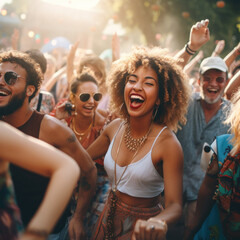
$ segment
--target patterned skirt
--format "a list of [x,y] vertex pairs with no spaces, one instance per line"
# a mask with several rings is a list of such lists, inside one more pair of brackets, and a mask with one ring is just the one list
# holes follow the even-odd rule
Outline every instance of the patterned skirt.
[[[122,202],[118,198],[115,208],[115,212],[112,216],[113,220],[113,239],[118,240],[130,240],[133,232],[136,221],[139,219],[147,220],[148,219],[159,214],[164,208],[159,204],[153,207],[149,208],[142,208],[129,206]],[[109,221],[108,216],[109,210],[111,213],[112,199],[114,193],[110,192],[107,203],[106,203],[102,213],[94,229],[93,234],[91,239],[96,240],[109,239],[106,237],[107,227],[107,222]]]

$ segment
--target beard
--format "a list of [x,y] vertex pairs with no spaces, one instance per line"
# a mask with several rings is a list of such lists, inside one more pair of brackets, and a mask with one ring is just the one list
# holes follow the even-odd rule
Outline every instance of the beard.
[[202,91],[200,91],[201,98],[206,102],[209,104],[214,104],[218,102],[222,97],[224,93],[224,90],[222,90],[216,98],[212,99],[208,98],[208,96]]
[[10,101],[6,106],[0,107],[0,117],[12,114],[13,113],[20,108],[23,104],[26,97],[26,89],[28,88],[25,88],[24,91],[16,95],[14,95]]

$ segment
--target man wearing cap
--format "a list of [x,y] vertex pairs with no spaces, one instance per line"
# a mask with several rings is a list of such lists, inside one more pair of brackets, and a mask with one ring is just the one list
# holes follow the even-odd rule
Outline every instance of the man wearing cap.
[[183,188],[185,206],[184,211],[185,228],[191,220],[191,217],[194,212],[196,204],[197,195],[205,173],[200,166],[200,162],[203,145],[206,142],[211,145],[216,136],[227,133],[229,128],[230,127],[223,123],[226,117],[226,111],[230,105],[228,101],[222,98],[228,79],[227,80],[228,69],[224,61],[219,57],[208,57],[201,62],[200,69],[200,77],[198,81],[200,88],[200,93],[194,93],[192,100],[190,103],[187,115],[187,123],[177,133],[177,137],[182,146],[184,154],[184,165]]

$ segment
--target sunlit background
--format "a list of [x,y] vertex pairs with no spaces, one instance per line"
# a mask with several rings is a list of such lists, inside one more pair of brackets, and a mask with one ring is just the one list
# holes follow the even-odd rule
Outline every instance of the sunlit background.
[[224,1],[214,0],[145,0],[30,0],[0,0],[0,47],[11,47],[11,38],[19,33],[18,49],[25,50],[32,48],[36,48],[46,51],[58,46],[68,49],[68,47],[79,39],[81,48],[90,49],[99,55],[105,51],[111,48],[112,35],[116,32],[120,38],[121,48],[122,51],[128,51],[134,45],[142,44],[147,45],[157,45],[175,51],[185,44],[188,39],[189,31],[192,25],[197,21],[208,18],[210,21],[209,27],[211,32],[211,41],[204,47],[204,51],[211,51],[218,40],[226,40],[226,45],[223,54],[227,52],[239,42],[240,36],[240,21],[239,0],[228,0]]

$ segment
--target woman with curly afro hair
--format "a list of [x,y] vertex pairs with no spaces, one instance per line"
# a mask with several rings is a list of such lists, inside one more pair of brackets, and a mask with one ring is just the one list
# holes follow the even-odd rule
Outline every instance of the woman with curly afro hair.
[[[92,239],[165,239],[168,227],[179,219],[182,213],[182,188],[183,154],[181,146],[173,132],[179,128],[179,124],[184,124],[190,95],[189,85],[176,59],[167,55],[166,51],[157,48],[137,47],[129,54],[114,62],[108,78],[108,83],[111,90],[112,110],[117,111],[120,117],[112,121],[93,144],[88,149],[88,153],[95,159],[105,155],[104,163],[112,188],[107,202],[93,233]],[[165,206],[160,204],[164,190]]]

